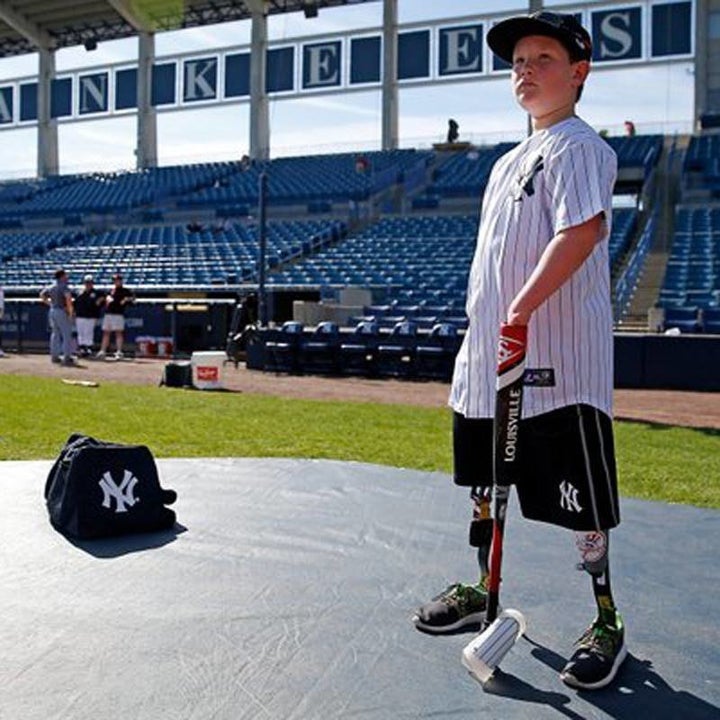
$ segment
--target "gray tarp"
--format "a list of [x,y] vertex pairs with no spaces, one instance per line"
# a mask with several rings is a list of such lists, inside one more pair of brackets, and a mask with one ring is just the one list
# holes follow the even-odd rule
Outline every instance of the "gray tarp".
[[472,632],[436,638],[416,631],[410,621],[414,607],[456,579],[473,580],[476,564],[465,539],[470,511],[466,491],[453,487],[448,476],[360,464],[304,460],[199,459],[158,461],[162,485],[177,490],[179,532],[73,544],[50,527],[41,493],[50,462],[2,462],[0,517],[0,718],[7,720],[317,719],[474,718],[666,718],[676,720],[720,717],[720,663],[718,621],[720,512],[629,500],[622,502],[623,523],[613,535],[613,577],[616,597],[626,617],[630,654],[613,689],[578,694],[562,685],[556,676],[574,641],[594,615],[589,577],[575,570],[576,552],[569,532],[521,520],[513,503],[509,516],[501,603],[524,611],[530,636],[516,644],[486,692],[466,674],[458,659]]

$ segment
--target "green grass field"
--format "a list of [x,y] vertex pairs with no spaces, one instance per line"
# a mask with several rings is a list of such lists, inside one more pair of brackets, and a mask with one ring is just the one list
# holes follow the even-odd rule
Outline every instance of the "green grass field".
[[[156,457],[292,457],[349,460],[450,473],[451,462],[449,410],[354,402],[287,399],[242,393],[205,393],[163,388],[106,383],[97,388],[66,385],[52,379],[0,375],[0,460],[55,459],[70,433],[77,432],[116,442],[146,444]],[[620,422],[615,424],[621,493],[628,496],[714,508],[720,507],[720,432]]]

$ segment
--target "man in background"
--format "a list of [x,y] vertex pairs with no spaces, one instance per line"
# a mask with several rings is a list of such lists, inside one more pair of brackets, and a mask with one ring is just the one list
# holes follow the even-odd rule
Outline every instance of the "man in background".
[[116,346],[115,359],[122,359],[123,355],[124,330],[125,326],[125,313],[127,306],[135,301],[135,294],[123,285],[123,276],[117,272],[113,277],[113,286],[105,298],[105,314],[102,325],[103,333],[100,349],[96,357],[100,359],[104,359],[110,344],[111,334],[114,333]]
[[95,327],[101,313],[101,306],[104,302],[104,296],[95,289],[93,276],[89,274],[83,278],[84,288],[75,299],[74,304],[78,345],[78,351],[81,356],[89,356],[93,353],[94,335]]
[[73,366],[75,362],[72,356],[73,342],[72,334],[73,328],[73,308],[72,295],[68,283],[68,277],[66,271],[61,268],[54,273],[55,283],[41,290],[40,295],[41,301],[49,307],[50,345],[51,362],[68,366]]

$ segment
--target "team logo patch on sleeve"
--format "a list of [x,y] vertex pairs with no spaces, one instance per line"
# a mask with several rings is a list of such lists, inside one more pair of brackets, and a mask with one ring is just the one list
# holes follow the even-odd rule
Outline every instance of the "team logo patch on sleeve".
[[525,386],[536,387],[555,387],[555,377],[553,368],[529,368],[525,370],[523,381]]

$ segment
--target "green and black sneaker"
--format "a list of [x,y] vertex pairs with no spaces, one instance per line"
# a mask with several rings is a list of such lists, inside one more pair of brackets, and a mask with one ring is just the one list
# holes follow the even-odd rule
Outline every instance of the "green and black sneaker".
[[577,642],[575,651],[560,674],[562,681],[570,687],[582,689],[598,689],[606,686],[614,679],[620,666],[628,654],[624,639],[624,626],[620,615],[616,614],[615,625],[610,625],[597,618]]
[[413,620],[417,628],[427,632],[440,634],[450,632],[466,625],[478,625],[484,620],[486,607],[487,593],[480,585],[472,585],[457,583],[450,586],[439,595],[423,605],[417,610]]

